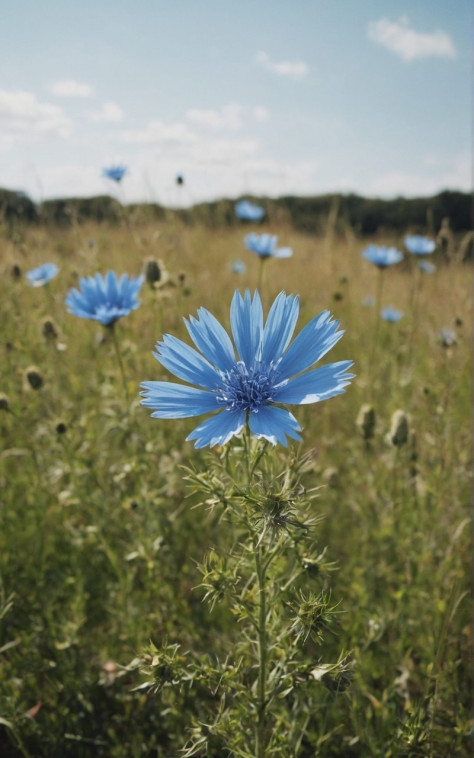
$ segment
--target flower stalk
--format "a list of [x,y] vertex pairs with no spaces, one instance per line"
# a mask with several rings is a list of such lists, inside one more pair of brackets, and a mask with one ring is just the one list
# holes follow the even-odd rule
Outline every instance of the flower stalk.
[[256,574],[258,586],[259,608],[258,639],[258,685],[257,716],[255,747],[255,752],[256,758],[265,758],[266,748],[265,738],[266,726],[266,690],[267,684],[266,680],[267,674],[266,668],[267,656],[267,642],[266,619],[267,614],[266,591],[266,567],[263,555],[262,545],[260,544],[255,552]]

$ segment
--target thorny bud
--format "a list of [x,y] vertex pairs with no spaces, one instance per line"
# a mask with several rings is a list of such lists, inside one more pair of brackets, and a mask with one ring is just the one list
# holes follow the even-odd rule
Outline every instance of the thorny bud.
[[10,410],[10,406],[8,398],[5,394],[1,393],[0,394],[0,410],[8,411]]
[[37,367],[31,366],[26,369],[25,374],[25,378],[29,385],[33,390],[39,390],[43,386],[44,382],[43,376]]
[[360,409],[359,413],[356,420],[356,425],[365,440],[371,439],[374,435],[376,419],[374,407],[369,404],[363,404]]
[[394,412],[392,416],[389,437],[390,441],[394,446],[399,447],[403,446],[407,442],[409,434],[409,427],[407,414],[402,410],[399,409]]
[[58,331],[55,322],[50,317],[46,317],[42,323],[42,333],[43,337],[47,340],[51,340],[52,341],[57,339],[58,335]]

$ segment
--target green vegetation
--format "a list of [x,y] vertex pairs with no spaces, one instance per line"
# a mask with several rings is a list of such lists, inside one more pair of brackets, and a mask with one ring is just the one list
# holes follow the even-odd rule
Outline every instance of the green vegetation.
[[[273,223],[288,223],[296,230],[309,233],[326,234],[329,220],[331,229],[342,235],[353,229],[357,234],[396,233],[402,234],[408,229],[433,234],[442,226],[444,218],[449,221],[449,227],[452,232],[468,232],[471,228],[472,201],[470,194],[457,191],[444,191],[433,197],[408,199],[401,197],[391,200],[367,198],[353,194],[341,195],[337,194],[308,197],[252,198],[257,204],[264,207],[267,214],[263,224],[269,220]],[[37,222],[70,225],[92,221],[116,223],[126,217],[134,224],[152,221],[162,221],[171,214],[185,224],[200,224],[213,228],[238,226],[240,222],[235,217],[233,200],[223,200],[197,204],[188,209],[183,209],[171,212],[157,203],[133,204],[122,207],[118,201],[108,196],[48,200],[37,206],[23,194],[0,189],[0,216],[11,225],[17,222]]]
[[[126,214],[119,206],[114,224],[85,212],[69,214],[70,224],[62,227],[54,210],[44,223],[26,223],[4,211],[0,242],[1,277],[0,494],[0,754],[6,758],[90,758],[175,758],[186,743],[205,733],[208,747],[194,754],[222,758],[228,751],[211,724],[220,704],[217,684],[233,687],[225,668],[246,642],[223,591],[210,610],[202,585],[216,569],[209,550],[225,556],[236,536],[234,523],[189,482],[189,470],[211,472],[223,451],[196,451],[185,439],[197,420],[153,420],[139,402],[140,381],[169,378],[151,354],[164,331],[187,340],[182,318],[205,305],[226,326],[233,290],[256,286],[259,262],[243,245],[243,236],[251,227],[234,220],[231,203],[222,202],[189,223],[186,215],[143,207]],[[376,322],[375,310],[362,302],[377,291],[377,270],[360,257],[367,240],[358,235],[357,202],[327,200],[313,217],[309,200],[288,199],[268,202],[269,219],[257,228],[279,235],[280,244],[294,248],[293,259],[267,261],[263,297],[266,309],[280,289],[301,294],[300,328],[319,311],[329,308],[347,332],[328,360],[354,359],[355,380],[339,398],[297,409],[304,442],[275,451],[280,469],[299,470],[304,497],[316,487],[317,498],[305,501],[305,518],[315,519],[308,538],[315,563],[307,562],[308,580],[297,578],[303,608],[323,592],[336,612],[337,624],[319,627],[317,638],[298,629],[308,670],[315,671],[320,660],[336,662],[346,650],[351,673],[340,687],[315,676],[310,700],[282,699],[277,730],[284,738],[292,711],[307,727],[297,758],[435,758],[470,755],[472,732],[470,646],[470,364],[471,283],[460,234],[452,236],[449,260],[435,252],[436,273],[421,275],[412,256],[384,273],[383,303],[405,311],[399,323]],[[149,258],[160,260],[160,281],[142,287],[140,308],[115,324],[126,380],[126,393],[111,334],[99,324],[67,315],[63,298],[79,277],[110,269],[137,276]],[[390,233],[376,241],[400,246],[406,229],[426,231],[428,201],[401,201]],[[57,262],[61,272],[45,287],[29,287],[23,273],[44,262]],[[443,205],[462,193],[445,193],[430,217],[435,233],[447,214],[455,233],[468,229]],[[397,409],[407,414],[409,436],[390,427]],[[206,687],[190,663],[188,681],[183,675],[190,659],[209,672]],[[439,336],[444,326],[456,331],[456,343],[446,347]],[[232,261],[244,259],[247,272],[233,274]],[[208,685],[220,665],[221,677],[214,689]]]

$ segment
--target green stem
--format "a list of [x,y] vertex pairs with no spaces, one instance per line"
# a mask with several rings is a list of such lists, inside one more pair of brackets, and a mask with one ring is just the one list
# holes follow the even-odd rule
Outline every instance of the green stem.
[[256,758],[264,758],[266,751],[265,737],[266,717],[266,680],[267,646],[266,621],[267,612],[266,603],[266,566],[263,559],[262,550],[262,546],[259,546],[255,552],[256,572],[258,585],[259,601],[258,648],[258,673],[257,696],[257,719],[255,741],[255,754]]
[[381,316],[380,315],[384,276],[384,269],[380,266],[376,297],[375,310],[375,321],[373,339],[371,353],[369,363],[369,373],[373,370],[374,360],[378,337],[379,328]]
[[418,303],[421,290],[423,275],[422,271],[418,267],[414,284],[412,288],[412,293],[410,305],[411,315],[411,320],[412,320],[410,333],[408,341],[408,355],[412,357],[412,366],[415,359],[415,353],[413,350],[413,344],[417,323]]
[[260,257],[259,269],[257,283],[257,289],[259,292],[262,299],[263,297],[264,271],[264,267],[266,259],[265,257]]
[[123,385],[126,400],[129,400],[128,388],[125,375],[123,363],[118,343],[117,336],[115,330],[115,324],[113,323],[107,327],[112,335],[112,339],[117,357]]

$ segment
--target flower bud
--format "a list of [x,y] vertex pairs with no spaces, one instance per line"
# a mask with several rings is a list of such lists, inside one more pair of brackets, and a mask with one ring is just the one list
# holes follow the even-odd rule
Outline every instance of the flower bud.
[[64,435],[67,431],[67,426],[65,422],[61,420],[58,420],[56,424],[55,429],[56,433],[60,436]]
[[58,335],[58,331],[55,322],[50,317],[46,317],[42,323],[42,334],[44,338],[48,341],[53,341],[57,339]]
[[155,283],[160,281],[162,277],[162,271],[158,261],[154,258],[150,258],[145,261],[144,270],[145,278],[148,284],[153,287]]
[[26,369],[25,374],[25,378],[30,387],[34,390],[39,390],[43,386],[44,382],[43,376],[37,367],[31,366]]
[[369,404],[363,404],[360,409],[359,413],[356,420],[356,425],[365,440],[371,439],[374,435],[376,419],[374,407]]
[[19,265],[15,263],[15,264],[12,265],[11,270],[11,275],[13,279],[18,280],[21,276],[21,269]]
[[10,406],[8,398],[5,394],[1,393],[0,394],[0,410],[6,411],[10,411]]
[[403,446],[407,442],[409,434],[409,427],[407,414],[402,410],[396,410],[392,415],[390,432],[389,433],[389,437],[390,441],[394,446],[399,447]]

